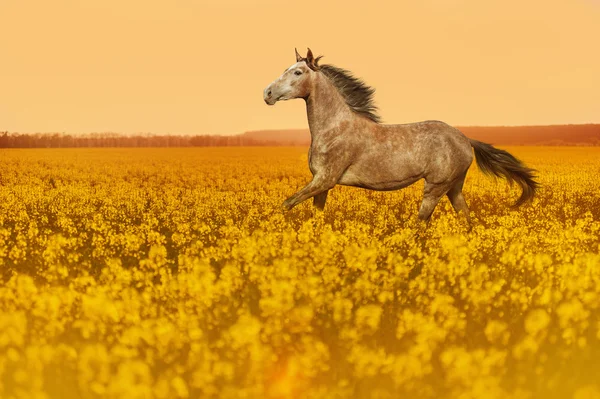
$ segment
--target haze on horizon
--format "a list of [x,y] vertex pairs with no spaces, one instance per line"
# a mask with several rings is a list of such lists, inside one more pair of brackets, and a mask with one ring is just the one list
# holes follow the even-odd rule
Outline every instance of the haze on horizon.
[[269,108],[262,100],[262,89],[294,62],[294,46],[304,55],[307,45],[326,62],[349,69],[377,89],[375,99],[385,123],[403,123],[429,119],[442,120],[453,125],[538,125],[600,122],[600,53],[597,49],[600,36],[600,0],[551,1],[520,1],[436,0],[387,2],[329,1],[304,0],[297,2],[222,0],[125,1],[29,0],[3,0],[0,4],[0,20],[3,38],[0,42],[0,131],[81,133],[109,131],[127,133],[227,134],[253,130],[307,127],[304,101],[286,101]]

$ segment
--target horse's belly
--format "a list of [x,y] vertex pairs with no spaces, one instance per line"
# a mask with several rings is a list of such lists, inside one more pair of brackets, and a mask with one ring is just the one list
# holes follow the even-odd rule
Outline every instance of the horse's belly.
[[385,175],[367,176],[348,170],[337,183],[341,185],[351,186],[374,190],[385,191],[401,189],[410,185],[422,178],[422,175],[410,176],[387,176]]

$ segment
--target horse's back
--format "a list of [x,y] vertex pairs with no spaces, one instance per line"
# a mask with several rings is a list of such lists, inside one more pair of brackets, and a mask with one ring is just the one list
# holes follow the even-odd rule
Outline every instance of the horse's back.
[[444,122],[435,120],[429,120],[425,121],[403,124],[385,125],[381,125],[386,134],[392,136],[399,134],[403,135],[412,142],[416,144],[432,145],[441,143],[450,146],[455,146],[470,149],[470,143],[468,138],[459,130]]

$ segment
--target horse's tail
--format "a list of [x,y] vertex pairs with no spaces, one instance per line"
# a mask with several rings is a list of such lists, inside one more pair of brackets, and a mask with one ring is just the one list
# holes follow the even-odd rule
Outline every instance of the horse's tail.
[[496,148],[489,144],[470,139],[470,142],[474,150],[477,164],[484,174],[500,177],[504,177],[511,185],[514,181],[521,187],[522,193],[520,197],[512,207],[516,207],[532,199],[540,184],[534,180],[535,176],[535,170],[527,167],[519,160],[506,151]]

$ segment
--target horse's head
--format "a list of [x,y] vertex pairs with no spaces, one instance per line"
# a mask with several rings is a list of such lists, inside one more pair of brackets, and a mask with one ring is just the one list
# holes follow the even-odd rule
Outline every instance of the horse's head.
[[314,77],[319,68],[317,63],[321,57],[314,58],[312,52],[309,48],[306,58],[301,57],[296,49],[296,63],[286,69],[282,75],[266,87],[263,93],[264,101],[269,105],[274,105],[277,101],[298,98],[306,98],[310,93]]

